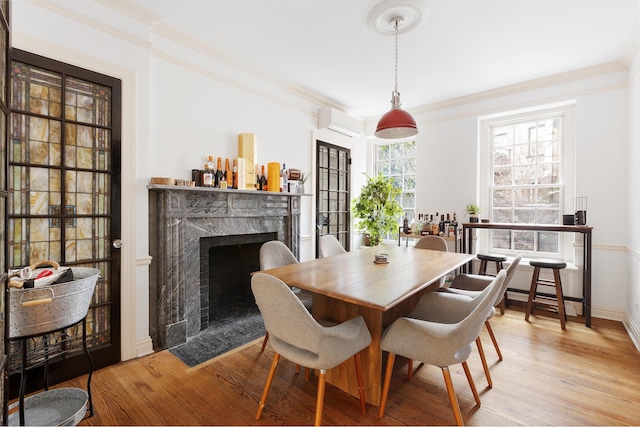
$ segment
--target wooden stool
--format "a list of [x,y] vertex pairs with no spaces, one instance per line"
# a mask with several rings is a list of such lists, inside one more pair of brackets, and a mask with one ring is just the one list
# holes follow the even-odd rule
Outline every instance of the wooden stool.
[[[496,276],[500,270],[504,269],[503,264],[507,259],[506,256],[495,254],[477,254],[477,258],[480,260],[479,275],[483,275]],[[508,298],[506,289],[504,295],[498,306],[499,306],[501,314],[504,314],[505,307],[508,307]],[[496,274],[491,274],[487,273],[487,266],[488,262],[495,262]]]
[[[528,263],[534,268],[527,305],[525,320],[528,321],[530,315],[533,312],[534,304],[544,305],[556,309],[559,315],[562,330],[566,330],[566,315],[560,274],[560,270],[566,268],[566,263],[554,260],[532,260]],[[538,293],[537,289],[538,285],[549,286],[555,286],[556,297],[550,294]],[[553,269],[554,280],[540,279],[539,276],[542,268]]]

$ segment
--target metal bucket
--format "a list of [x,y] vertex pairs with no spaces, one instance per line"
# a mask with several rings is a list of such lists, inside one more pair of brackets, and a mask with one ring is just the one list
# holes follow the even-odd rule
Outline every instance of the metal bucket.
[[83,319],[87,314],[94,290],[100,273],[99,269],[82,267],[72,267],[74,281],[31,289],[21,289],[11,288],[9,294],[10,312],[9,321],[10,325],[9,335],[10,339],[44,334],[73,325]]

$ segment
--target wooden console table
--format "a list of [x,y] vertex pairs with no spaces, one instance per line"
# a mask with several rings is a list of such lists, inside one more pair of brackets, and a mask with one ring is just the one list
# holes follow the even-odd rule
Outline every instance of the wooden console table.
[[[473,229],[506,230],[529,231],[568,232],[583,234],[583,244],[584,242],[582,273],[583,271],[582,282],[583,294],[582,298],[568,297],[564,298],[568,300],[582,301],[586,327],[591,327],[591,280],[592,258],[592,233],[593,227],[588,226],[566,225],[536,225],[514,224],[478,223],[463,223],[462,244],[462,251],[468,253],[473,253]],[[471,261],[468,265],[468,271],[471,271]]]

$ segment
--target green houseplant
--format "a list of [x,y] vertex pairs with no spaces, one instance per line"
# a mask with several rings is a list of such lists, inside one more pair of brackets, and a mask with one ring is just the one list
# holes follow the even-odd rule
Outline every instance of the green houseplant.
[[398,219],[404,211],[396,199],[401,194],[401,190],[394,183],[393,179],[379,174],[375,177],[368,177],[367,183],[362,187],[360,195],[352,201],[352,209],[354,216],[358,219],[357,228],[369,235],[370,245],[375,246],[379,244],[386,233],[398,232]]
[[478,222],[478,216],[481,211],[481,210],[478,205],[474,204],[468,204],[465,209],[469,216],[469,222],[474,223]]

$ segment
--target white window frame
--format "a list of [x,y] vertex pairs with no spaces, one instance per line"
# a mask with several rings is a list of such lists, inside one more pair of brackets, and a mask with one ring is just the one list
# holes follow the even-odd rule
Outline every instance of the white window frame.
[[[387,141],[376,141],[373,145],[373,172],[376,177],[379,173],[378,166],[378,149],[382,146],[388,146],[396,144],[404,144],[408,142],[413,142],[415,145],[415,149],[413,158],[415,163],[417,160],[417,152],[418,148],[416,139],[410,139],[400,140]],[[413,191],[405,191],[401,188],[401,193],[413,193],[414,206],[408,210],[412,211],[412,215],[407,215],[410,221],[413,215],[416,215],[416,209],[417,181],[416,179],[417,171],[414,171],[413,177],[414,175],[415,186]],[[385,240],[397,240],[398,236],[396,231],[395,235],[390,235],[386,236]],[[389,174],[383,174],[384,176],[393,177],[398,175],[393,175]],[[407,213],[408,208],[406,209],[402,205],[403,212]],[[405,174],[403,170],[402,178],[410,174]],[[402,226],[402,219],[399,220],[399,225]],[[404,160],[412,158],[410,157],[403,157]]]
[[[562,225],[562,214],[574,213],[575,186],[575,101],[565,103],[509,112],[479,118],[479,196],[478,201],[484,212],[483,218],[488,218],[491,222],[492,202],[491,192],[493,179],[492,148],[492,140],[491,129],[501,124],[533,120],[555,116],[563,116],[563,136],[561,152],[561,168],[559,185],[561,189],[559,225]],[[574,237],[572,233],[558,233],[559,237],[558,253],[501,249],[491,248],[490,231],[480,233],[477,246],[479,252],[501,253],[510,256],[520,254],[525,258],[541,257],[559,259],[571,262],[575,261],[572,241]]]

